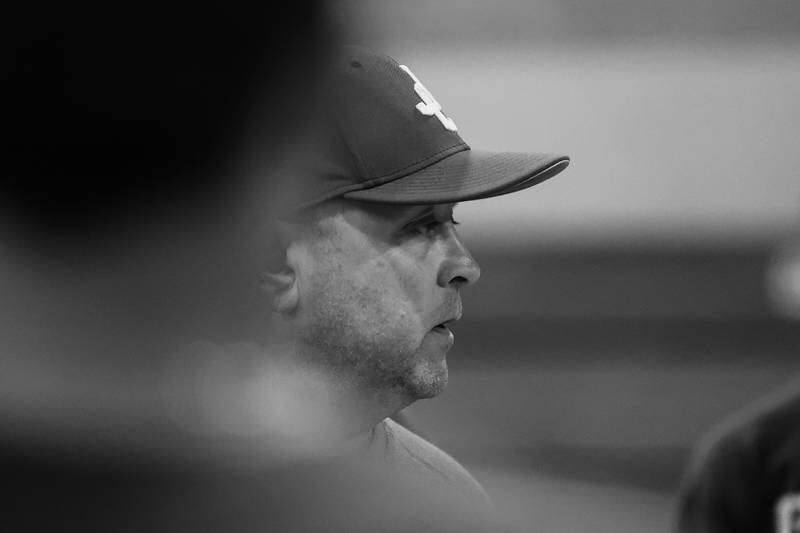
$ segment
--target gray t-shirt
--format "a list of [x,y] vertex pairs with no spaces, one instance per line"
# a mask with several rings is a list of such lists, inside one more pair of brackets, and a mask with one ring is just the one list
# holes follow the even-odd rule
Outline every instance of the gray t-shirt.
[[269,472],[265,479],[266,483],[258,497],[264,503],[271,530],[289,532],[368,533],[484,533],[498,530],[494,509],[486,493],[466,469],[439,448],[390,419],[385,419],[372,429],[369,440],[324,457],[295,462]]
[[392,486],[397,509],[404,509],[404,519],[411,517],[427,530],[454,531],[485,531],[494,529],[494,508],[488,495],[472,475],[452,457],[431,443],[394,421],[387,418],[375,427],[365,457],[368,468],[373,468]]

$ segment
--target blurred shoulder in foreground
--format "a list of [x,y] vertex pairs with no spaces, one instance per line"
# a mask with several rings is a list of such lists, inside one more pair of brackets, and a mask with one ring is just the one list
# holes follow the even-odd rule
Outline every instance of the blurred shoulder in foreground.
[[750,532],[771,531],[786,533],[800,531],[800,381],[796,380],[789,385],[735,414],[708,433],[697,447],[683,481],[680,495],[677,520],[677,530],[682,533]]

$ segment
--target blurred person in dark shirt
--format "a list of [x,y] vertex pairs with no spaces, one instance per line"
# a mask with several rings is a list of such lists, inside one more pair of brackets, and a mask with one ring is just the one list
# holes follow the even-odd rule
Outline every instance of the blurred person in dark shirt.
[[730,417],[707,434],[696,448],[690,466],[685,474],[679,501],[677,530],[682,533],[761,532],[790,533],[800,531],[800,434],[797,429],[800,418],[800,383],[796,382]]
[[[800,412],[800,380],[794,380],[728,417],[707,433],[697,445],[683,479],[678,501],[676,530],[682,533],[751,533],[758,532],[793,533],[800,532]],[[777,251],[768,271],[767,287],[778,310],[788,318],[795,320],[800,319],[800,235],[796,235]]]

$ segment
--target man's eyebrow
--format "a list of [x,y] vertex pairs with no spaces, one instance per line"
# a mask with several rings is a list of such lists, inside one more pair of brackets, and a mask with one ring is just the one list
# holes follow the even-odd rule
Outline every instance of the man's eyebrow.
[[445,221],[451,219],[453,215],[453,210],[456,204],[430,204],[412,210],[403,217],[402,222],[402,226],[409,226],[427,220]]

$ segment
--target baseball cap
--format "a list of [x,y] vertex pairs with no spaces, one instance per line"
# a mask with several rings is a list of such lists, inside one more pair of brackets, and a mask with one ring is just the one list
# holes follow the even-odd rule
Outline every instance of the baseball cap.
[[303,178],[294,199],[283,206],[291,212],[338,197],[361,201],[397,204],[432,204],[458,202],[491,197],[518,191],[545,181],[565,169],[569,163],[569,156],[550,153],[495,152],[474,150],[460,137],[456,123],[410,68],[385,55],[360,47],[346,46],[336,58],[321,106],[329,121],[319,137],[322,148],[305,155]]

